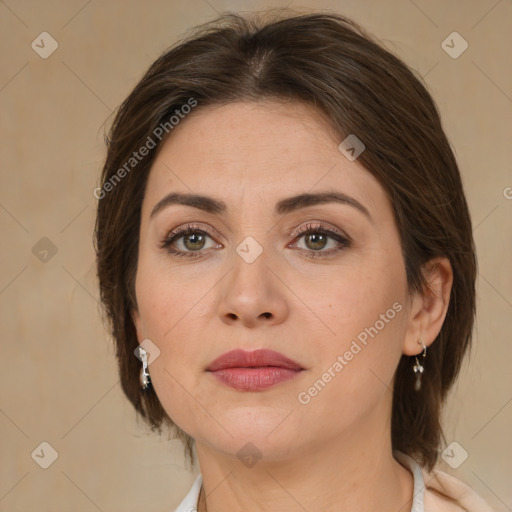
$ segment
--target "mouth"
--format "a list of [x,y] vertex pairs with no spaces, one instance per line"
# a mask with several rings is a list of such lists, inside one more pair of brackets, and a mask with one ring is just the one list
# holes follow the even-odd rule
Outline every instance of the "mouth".
[[222,383],[237,390],[244,391],[260,391],[271,387],[294,378],[304,370],[298,363],[275,351],[262,349],[249,352],[238,349],[223,354],[209,365],[206,371],[211,373]]

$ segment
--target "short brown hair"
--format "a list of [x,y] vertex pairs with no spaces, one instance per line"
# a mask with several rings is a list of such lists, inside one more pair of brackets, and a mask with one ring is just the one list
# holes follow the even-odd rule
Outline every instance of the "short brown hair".
[[[281,17],[243,17],[230,13],[197,29],[192,36],[176,45],[155,61],[118,110],[107,141],[108,152],[102,175],[102,187],[97,214],[95,238],[101,299],[112,327],[122,387],[127,397],[152,428],[161,431],[162,422],[174,426],[192,461],[192,439],[175,425],[166,413],[152,388],[144,392],[139,385],[140,363],[134,355],[138,342],[131,314],[136,305],[134,286],[137,264],[141,208],[148,175],[158,149],[152,150],[131,171],[125,167],[134,150],[145,144],[155,129],[192,98],[197,102],[196,111],[204,106],[267,99],[289,99],[310,104],[328,119],[341,141],[349,134],[355,134],[367,147],[357,160],[382,184],[390,199],[400,236],[409,291],[422,291],[426,285],[421,269],[426,262],[436,257],[447,256],[453,269],[453,281],[449,307],[442,329],[429,351],[421,391],[415,392],[410,356],[402,356],[395,374],[391,425],[393,447],[408,454],[430,469],[437,461],[439,446],[443,437],[440,419],[442,406],[460,368],[463,357],[470,343],[475,311],[476,258],[470,218],[457,163],[441,124],[436,106],[425,87],[402,61],[383,48],[351,20],[336,14],[314,13]],[[114,183],[124,165],[123,182]]]

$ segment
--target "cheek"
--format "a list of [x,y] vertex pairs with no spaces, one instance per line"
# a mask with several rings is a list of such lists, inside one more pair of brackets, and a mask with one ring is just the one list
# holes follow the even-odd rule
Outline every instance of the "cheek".
[[[329,382],[330,393],[325,393],[325,399],[331,394],[350,395],[349,402],[357,405],[359,399],[367,399],[366,393],[373,389],[378,394],[386,389],[391,381],[402,352],[402,341],[405,334],[407,323],[406,303],[407,293],[405,270],[390,258],[381,258],[379,263],[377,258],[373,261],[369,258],[340,269],[330,279],[326,279],[310,298],[323,322],[329,329],[328,334],[317,339],[315,355],[316,361],[316,370],[310,381],[321,380],[320,388],[324,380]],[[334,374],[336,378],[330,378],[330,374]]]
[[201,312],[204,308],[205,291],[212,287],[201,280],[190,279],[190,276],[175,270],[171,273],[161,265],[151,264],[142,261],[137,276],[136,289],[143,336],[150,339],[160,350],[160,355],[150,366],[149,370],[155,390],[168,411],[168,397],[180,397],[183,393],[183,389],[194,390],[195,380],[202,370],[204,362],[201,358],[208,335],[200,321]]
[[[307,418],[306,422],[314,422],[306,428],[315,428],[315,418],[329,418],[329,423],[324,426],[326,430],[334,434],[365,418],[369,417],[390,400],[393,376],[401,356],[402,341],[406,324],[405,303],[398,300],[392,302],[385,297],[379,297],[378,301],[375,297],[367,301],[364,308],[350,309],[352,316],[343,311],[343,315],[335,322],[336,315],[332,315],[331,320],[337,329],[336,335],[319,340],[316,352],[320,354],[313,369],[309,373],[295,400]],[[338,295],[338,307],[342,304],[353,305],[349,297]],[[331,311],[336,305],[333,300]]]
[[182,282],[179,272],[174,272],[172,276],[166,274],[165,270],[157,272],[157,267],[150,265],[145,267],[141,265],[137,278],[137,296],[140,316],[142,320],[143,336],[150,339],[160,349],[160,355],[149,367],[152,385],[165,411],[180,428],[187,429],[196,417],[200,417],[204,412],[199,406],[201,397],[196,395],[198,380],[202,367],[200,355],[206,342],[205,333],[197,320],[201,305],[201,298],[206,288],[188,285]]
[[142,255],[139,264],[136,280],[137,301],[146,336],[166,344],[167,337],[171,341],[175,338],[174,333],[185,327],[189,328],[194,326],[194,320],[197,316],[197,310],[205,293],[211,286],[203,278],[199,279],[192,274],[191,268],[181,269],[174,267],[165,261],[165,257],[146,257]]
[[338,346],[348,342],[366,330],[376,333],[374,327],[381,333],[395,331],[396,339],[401,331],[404,307],[407,294],[405,271],[401,266],[393,263],[390,259],[378,261],[378,258],[359,258],[341,267],[318,283],[309,292],[309,301],[314,305],[314,309],[330,329],[332,339],[336,338]]

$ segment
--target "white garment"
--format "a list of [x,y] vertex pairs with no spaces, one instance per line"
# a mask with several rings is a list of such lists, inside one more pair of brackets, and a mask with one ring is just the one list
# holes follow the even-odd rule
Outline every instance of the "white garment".
[[198,501],[202,483],[202,476],[203,475],[199,474],[193,483],[191,488],[186,496],[174,512],[197,512]]
[[[396,451],[393,456],[413,474],[413,502],[409,512],[493,512],[493,510],[466,484],[452,476],[440,471],[435,471],[428,473],[419,466],[412,458],[401,452]],[[200,473],[195,480],[189,492],[174,512],[197,512],[197,506],[203,477]]]

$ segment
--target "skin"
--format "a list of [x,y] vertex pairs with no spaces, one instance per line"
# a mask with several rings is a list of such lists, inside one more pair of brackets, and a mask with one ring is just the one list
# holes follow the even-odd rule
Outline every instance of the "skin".
[[[341,510],[384,511],[409,510],[414,482],[410,473],[392,457],[390,436],[393,375],[402,354],[421,354],[420,338],[428,347],[438,334],[446,314],[452,280],[450,263],[441,257],[423,269],[431,288],[423,294],[409,295],[399,236],[389,200],[379,182],[355,160],[351,162],[337,149],[341,139],[330,130],[323,117],[307,105],[263,100],[198,109],[178,125],[160,150],[150,173],[142,209],[136,291],[138,309],[132,313],[140,342],[148,337],[162,352],[149,368],[153,386],[164,408],[177,425],[195,439],[208,511],[233,510],[258,511]],[[298,362],[305,369],[291,380],[259,392],[240,392],[224,385],[204,370],[216,357],[234,348],[248,349],[271,348]],[[322,390],[305,405],[297,401],[298,394],[308,390],[366,328],[371,326],[397,302],[403,307]],[[344,193],[364,205],[372,219],[351,205],[330,202],[276,216],[274,205],[284,197],[330,190]],[[226,213],[208,213],[188,205],[172,204],[151,215],[154,206],[170,192],[203,194],[226,202]],[[173,255],[160,246],[172,230],[188,224],[212,231],[203,244],[182,237],[174,242],[175,249],[201,255],[188,258]],[[332,253],[339,244],[333,237],[321,243],[306,235],[296,235],[298,228],[320,223],[350,237],[350,245]],[[262,247],[262,253],[250,264],[235,251],[248,235]],[[236,453],[250,441],[261,458],[251,468],[244,464]],[[308,255],[332,252],[322,258]]]

